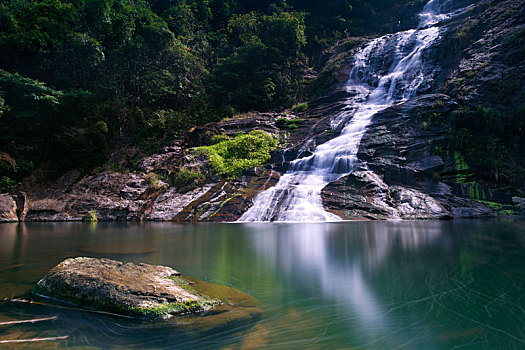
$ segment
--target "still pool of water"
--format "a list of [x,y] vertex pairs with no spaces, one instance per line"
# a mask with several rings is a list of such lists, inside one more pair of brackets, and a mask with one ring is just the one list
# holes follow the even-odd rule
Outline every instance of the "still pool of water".
[[[33,343],[32,348],[94,348],[255,349],[453,349],[525,349],[525,220],[493,221],[469,220],[465,221],[441,221],[359,222],[300,224],[213,224],[179,225],[168,223],[135,224],[33,223],[0,225],[0,301],[0,321],[57,316],[54,320],[22,325],[0,326],[0,340],[68,336],[63,340]],[[134,321],[76,310],[13,302],[8,299],[25,294],[47,271],[65,258],[78,256],[104,257],[125,261],[167,265],[196,278],[240,289],[258,299],[263,315],[255,324],[233,324],[229,327],[209,331],[205,329],[181,330],[169,323]]]

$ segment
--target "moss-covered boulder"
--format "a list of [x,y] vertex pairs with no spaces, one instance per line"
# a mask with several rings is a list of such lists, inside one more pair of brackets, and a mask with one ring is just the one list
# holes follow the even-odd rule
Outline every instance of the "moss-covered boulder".
[[[34,288],[33,293],[39,295],[93,309],[126,315],[151,318],[168,318],[173,315],[205,312],[228,301],[228,296],[223,297],[215,295],[211,296],[205,294],[210,284],[186,277],[169,267],[155,265],[126,263],[113,260],[80,257],[65,260],[49,271],[45,277],[40,280]],[[237,291],[240,295],[244,293]]]

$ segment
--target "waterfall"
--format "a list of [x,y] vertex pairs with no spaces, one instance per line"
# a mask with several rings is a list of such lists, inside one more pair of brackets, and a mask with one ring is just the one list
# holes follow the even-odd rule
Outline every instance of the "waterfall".
[[346,85],[346,89],[353,92],[354,106],[351,110],[344,110],[332,119],[332,127],[344,126],[340,135],[323,144],[318,145],[311,156],[292,161],[289,170],[283,175],[275,186],[261,193],[254,198],[253,205],[238,221],[340,221],[339,217],[324,210],[321,199],[321,190],[329,183],[344,175],[351,173],[360,163],[357,154],[361,139],[375,114],[397,103],[403,102],[415,96],[421,84],[432,80],[435,66],[425,57],[425,51],[440,37],[440,30],[437,24],[450,16],[450,14],[442,14],[440,10],[452,0],[430,0],[419,15],[420,22],[417,29],[386,35],[372,40],[355,55],[353,67]]

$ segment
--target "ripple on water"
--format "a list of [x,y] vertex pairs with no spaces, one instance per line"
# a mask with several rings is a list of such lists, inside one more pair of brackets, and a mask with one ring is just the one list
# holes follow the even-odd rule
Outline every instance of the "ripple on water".
[[[7,300],[0,303],[0,321],[24,320],[53,317],[54,319],[44,322],[21,324],[0,328],[0,340],[19,340],[23,339],[68,337],[66,339],[51,341],[38,341],[38,347],[44,346],[54,348],[58,345],[75,348],[79,344],[93,347],[108,348],[135,348],[140,349],[149,348],[194,348],[198,344],[198,348],[213,347],[222,342],[230,343],[235,339],[232,334],[244,333],[261,319],[262,311],[257,307],[258,301],[251,296],[236,289],[185,277],[193,283],[192,287],[208,297],[220,299],[224,304],[200,314],[175,316],[167,320],[149,320],[113,315],[101,314],[96,311],[81,309],[71,305],[56,302],[51,300],[32,297],[33,302],[18,302],[14,300]],[[28,344],[8,344],[11,346],[25,348]]]

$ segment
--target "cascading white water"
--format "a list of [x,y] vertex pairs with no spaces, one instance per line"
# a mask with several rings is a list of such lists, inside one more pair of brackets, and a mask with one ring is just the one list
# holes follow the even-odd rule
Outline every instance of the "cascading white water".
[[346,88],[355,93],[351,98],[357,101],[351,111],[343,111],[332,120],[333,128],[346,123],[340,135],[317,147],[311,156],[298,159],[290,163],[290,169],[283,175],[275,186],[259,194],[254,200],[253,205],[238,221],[335,221],[342,220],[337,216],[324,210],[321,201],[321,190],[329,183],[344,175],[352,172],[359,163],[357,153],[361,139],[374,114],[396,103],[400,103],[414,96],[421,84],[433,78],[433,66],[424,60],[424,51],[439,38],[440,29],[435,25],[447,17],[447,14],[441,14],[441,7],[452,0],[430,0],[420,14],[419,29],[406,31],[381,37],[371,41],[355,55],[355,59]]

